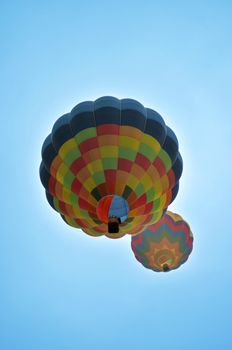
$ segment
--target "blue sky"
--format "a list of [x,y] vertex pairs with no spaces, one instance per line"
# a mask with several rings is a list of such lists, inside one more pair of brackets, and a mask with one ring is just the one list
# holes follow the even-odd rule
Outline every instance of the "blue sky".
[[[232,67],[232,24],[231,19],[232,5],[231,1],[100,1],[2,1],[0,6],[1,66],[1,202],[2,224],[0,243],[0,348],[7,350],[59,350],[170,349],[227,350],[232,347],[231,324],[231,292],[232,286],[231,269],[231,186],[232,112],[231,95]],[[67,226],[47,204],[38,174],[41,145],[56,119],[80,101],[97,98],[103,95],[135,98],[145,105],[158,111],[177,134],[184,161],[184,167],[179,194],[170,209],[179,213],[190,223],[195,239],[193,252],[188,262],[178,270],[167,274],[156,274],[139,265],[131,253],[129,236],[117,241],[103,238],[95,239]]]

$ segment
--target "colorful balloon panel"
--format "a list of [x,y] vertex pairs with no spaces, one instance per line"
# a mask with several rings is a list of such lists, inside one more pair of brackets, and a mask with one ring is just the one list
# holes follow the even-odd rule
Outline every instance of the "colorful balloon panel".
[[116,195],[109,195],[100,199],[99,203],[98,201],[97,212],[98,218],[103,222],[107,224],[109,220],[110,217],[115,217],[119,218],[121,223],[125,221],[127,219],[128,215],[129,209],[127,201],[120,196]]
[[188,259],[193,247],[193,236],[189,226],[180,215],[167,211],[165,215],[155,224],[149,226],[141,233],[132,237],[131,246],[135,256],[138,261],[147,268],[156,271],[156,272],[165,271],[176,269]]
[[164,121],[158,113],[142,106],[139,102],[129,99],[119,100],[113,97],[103,97],[93,102],[88,101],[78,104],[71,112],[60,117],[54,125],[52,131],[45,140],[42,149],[42,160],[40,168],[40,178],[45,189],[48,202],[55,210],[59,212],[66,223],[77,228],[82,228],[84,232],[93,236],[105,235],[116,238],[107,232],[106,220],[102,220],[97,211],[99,201],[110,195],[119,196],[126,200],[128,207],[127,217],[120,227],[120,231],[117,237],[121,237],[126,234],[135,234],[143,231],[147,226],[160,220],[164,211],[177,195],[183,164],[178,148],[178,141],[172,130],[166,126]]

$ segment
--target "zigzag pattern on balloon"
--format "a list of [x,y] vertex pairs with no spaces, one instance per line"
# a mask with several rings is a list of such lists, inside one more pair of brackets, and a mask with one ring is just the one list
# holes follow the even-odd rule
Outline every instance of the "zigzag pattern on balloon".
[[146,267],[158,272],[163,270],[163,266],[167,265],[170,270],[176,269],[187,260],[192,250],[193,244],[193,236],[189,226],[183,219],[181,216],[167,211],[166,213],[158,223],[150,226],[139,235],[132,237],[131,246],[137,260],[143,264]]
[[[133,235],[143,231],[146,227],[160,220],[165,210],[177,195],[183,164],[178,148],[178,141],[172,130],[166,126],[161,116],[153,110],[144,108],[138,101],[127,99],[119,100],[112,97],[104,97],[93,102],[89,101],[79,104],[69,113],[58,119],[43,145],[42,152],[42,160],[40,168],[40,178],[46,190],[47,200],[54,209],[60,213],[65,222],[72,226],[80,228],[89,235],[96,236],[106,235],[112,238],[118,238],[128,233]],[[128,201],[129,211],[127,220],[120,225],[120,233],[111,235],[107,231],[107,225],[99,219],[96,209],[100,199],[111,194],[119,195]]]

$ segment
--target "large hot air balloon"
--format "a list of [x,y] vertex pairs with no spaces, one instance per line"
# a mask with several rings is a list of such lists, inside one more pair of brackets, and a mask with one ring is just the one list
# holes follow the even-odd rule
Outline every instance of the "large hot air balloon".
[[155,224],[148,227],[141,233],[133,237],[132,236],[131,246],[135,256],[138,261],[147,268],[157,272],[164,271],[166,272],[177,268],[187,260],[192,250],[193,244],[193,236],[189,226],[180,215],[167,211],[165,215]]
[[161,116],[156,112],[131,99],[119,99],[112,97],[102,97],[93,102],[89,101],[83,102],[74,107],[71,112],[60,117],[55,123],[51,132],[45,140],[42,149],[42,160],[40,168],[40,178],[45,189],[48,202],[55,210],[59,212],[66,223],[76,228],[80,228],[86,233],[93,236],[105,235],[112,238],[117,238],[127,234],[136,234],[143,231],[149,225],[153,224],[159,220],[168,206],[177,195],[182,168],[182,159],[178,150],[178,142],[174,133],[165,123]]

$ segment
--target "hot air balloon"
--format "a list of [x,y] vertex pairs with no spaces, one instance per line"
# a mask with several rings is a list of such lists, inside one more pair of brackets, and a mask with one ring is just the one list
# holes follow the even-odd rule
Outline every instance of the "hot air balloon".
[[143,231],[147,226],[159,221],[167,207],[174,199],[178,193],[179,183],[183,165],[181,156],[178,150],[178,142],[174,133],[165,123],[162,117],[156,112],[131,99],[119,99],[112,97],[102,97],[94,101],[82,102],[72,109],[70,113],[61,116],[55,123],[51,132],[45,140],[42,149],[42,161],[40,167],[40,178],[45,189],[48,202],[61,216],[66,223],[76,228],[80,228],[86,233],[93,236],[105,235],[112,238],[118,238],[128,234],[136,234]]
[[136,258],[141,264],[147,268],[157,272],[165,271],[164,272],[176,269],[181,265],[186,262],[192,250],[193,244],[193,236],[188,224],[180,215],[167,211],[165,215],[155,224],[149,226],[141,233],[132,237],[131,244],[132,250]]

